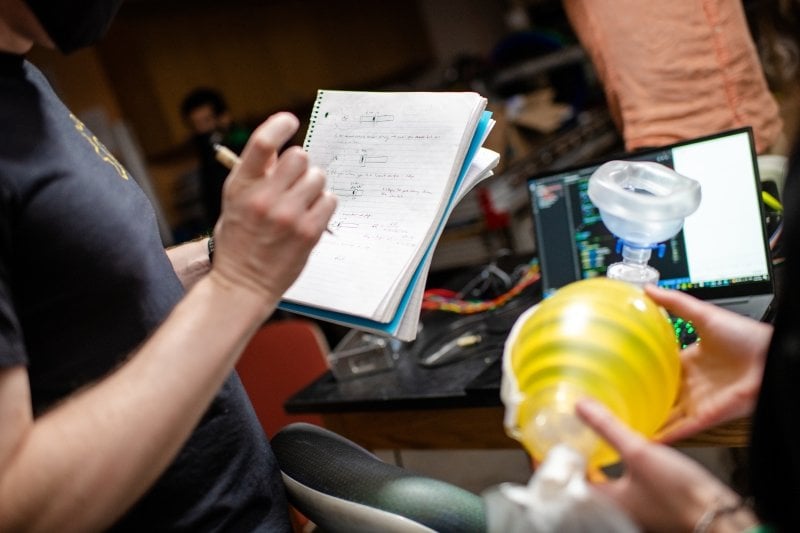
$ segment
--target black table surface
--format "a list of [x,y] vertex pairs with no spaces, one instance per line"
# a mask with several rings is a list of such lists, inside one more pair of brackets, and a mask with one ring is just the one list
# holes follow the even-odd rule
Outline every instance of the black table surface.
[[[499,391],[501,374],[499,359],[500,353],[487,352],[446,366],[430,369],[419,366],[413,358],[405,354],[399,356],[393,369],[340,382],[329,371],[290,398],[285,404],[286,412],[295,413],[312,412],[318,413],[333,412],[456,407],[500,405]],[[476,388],[471,387],[476,381],[482,384]]]
[[[288,399],[284,408],[290,413],[313,413],[459,407],[500,406],[501,360],[505,338],[517,317],[540,299],[538,286],[533,285],[499,309],[471,315],[461,315],[439,311],[423,312],[420,331],[415,341],[401,344],[394,354],[394,367],[377,373],[338,381],[331,372],[327,372]],[[481,336],[481,342],[463,350],[448,363],[436,365],[424,364],[425,357],[449,341],[474,331]]]

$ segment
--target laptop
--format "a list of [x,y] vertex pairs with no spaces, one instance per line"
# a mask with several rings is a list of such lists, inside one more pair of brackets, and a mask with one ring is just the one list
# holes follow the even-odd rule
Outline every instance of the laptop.
[[644,150],[567,169],[555,170],[530,177],[527,181],[532,211],[537,253],[541,268],[543,292],[546,297],[567,283],[604,274],[608,265],[622,260],[617,248],[617,240],[605,227],[596,208],[587,195],[588,180],[595,169],[608,160],[655,161],[701,183],[701,202],[696,212],[686,218],[682,230],[662,247],[663,255],[653,251],[649,264],[660,272],[659,286],[678,289],[756,320],[764,317],[773,299],[774,281],[752,131],[749,126],[653,149]]

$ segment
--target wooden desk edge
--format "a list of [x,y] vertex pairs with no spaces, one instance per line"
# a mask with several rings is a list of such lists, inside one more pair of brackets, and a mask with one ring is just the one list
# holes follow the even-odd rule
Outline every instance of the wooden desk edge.
[[[326,413],[322,414],[323,422],[327,428],[369,449],[494,449],[519,448],[520,444],[506,435],[503,426],[504,409],[500,407],[470,407],[468,408]],[[745,447],[749,444],[750,419],[741,419],[724,424],[673,444],[677,447],[725,447],[736,448]]]
[[673,444],[675,447],[697,447],[714,446],[734,448],[740,448],[749,446],[751,427],[751,420],[748,418],[742,418],[709,429],[698,434],[679,441]]

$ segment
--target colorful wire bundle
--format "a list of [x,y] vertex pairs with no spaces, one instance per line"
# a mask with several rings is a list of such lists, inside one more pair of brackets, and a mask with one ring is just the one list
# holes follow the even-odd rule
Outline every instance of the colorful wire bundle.
[[445,311],[461,314],[472,314],[492,310],[500,307],[519,294],[526,288],[540,279],[539,265],[537,261],[532,261],[513,287],[505,293],[490,300],[464,300],[459,298],[457,292],[445,289],[430,289],[425,291],[421,309]]

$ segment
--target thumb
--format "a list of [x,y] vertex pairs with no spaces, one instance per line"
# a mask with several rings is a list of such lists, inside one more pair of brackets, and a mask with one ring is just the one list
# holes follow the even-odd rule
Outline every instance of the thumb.
[[280,150],[293,136],[299,128],[299,121],[292,113],[282,112],[271,116],[254,131],[247,143],[242,153],[240,166],[236,169],[236,176],[241,176],[247,178],[259,178],[264,176],[275,161]]

